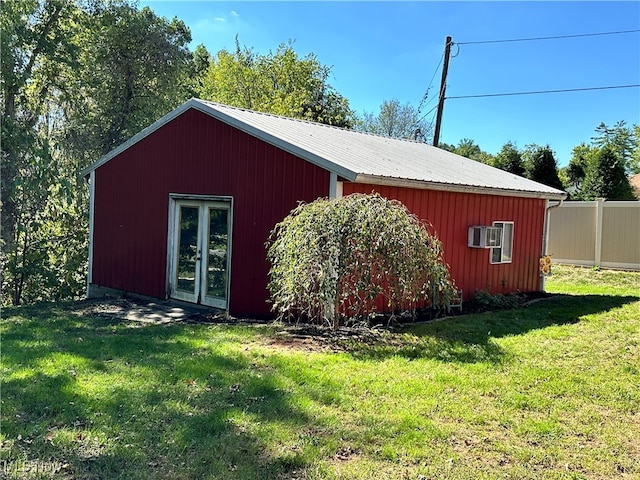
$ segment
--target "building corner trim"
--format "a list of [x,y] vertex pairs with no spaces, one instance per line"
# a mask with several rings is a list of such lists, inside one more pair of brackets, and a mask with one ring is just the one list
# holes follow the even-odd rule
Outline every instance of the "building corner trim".
[[88,251],[88,259],[87,282],[86,296],[89,298],[89,291],[93,280],[92,276],[93,264],[94,229],[95,207],[95,188],[96,178],[95,169],[89,172],[89,228]]

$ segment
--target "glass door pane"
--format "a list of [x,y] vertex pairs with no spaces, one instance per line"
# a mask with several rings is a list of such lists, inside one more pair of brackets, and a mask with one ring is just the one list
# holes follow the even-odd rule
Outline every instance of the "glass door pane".
[[196,296],[197,292],[197,277],[199,256],[198,247],[199,209],[197,206],[180,206],[179,212],[178,239],[178,253],[176,273],[176,290],[182,292]]
[[170,297],[194,303],[200,303],[222,309],[228,308],[231,223],[231,202],[185,199],[174,202],[172,238],[170,266],[172,281],[170,287]]
[[204,287],[204,291],[205,303],[215,306],[226,305],[228,275],[229,223],[229,210],[225,208],[208,207],[208,227],[207,244],[206,279]]

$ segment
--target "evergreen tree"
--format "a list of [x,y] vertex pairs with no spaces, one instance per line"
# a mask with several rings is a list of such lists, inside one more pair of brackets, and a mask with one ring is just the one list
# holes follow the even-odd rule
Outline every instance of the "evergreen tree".
[[596,129],[596,134],[592,139],[592,144],[596,147],[601,148],[607,146],[617,156],[628,173],[635,171],[639,167],[633,163],[634,155],[634,148],[637,142],[634,129],[626,126],[626,122],[623,120],[618,122],[612,127],[607,126],[603,121]]
[[570,194],[572,200],[583,200],[583,194],[582,187],[586,176],[589,169],[594,162],[599,149],[584,143],[573,147],[572,156],[568,165],[558,172],[563,176],[566,189]]
[[634,133],[634,147],[631,159],[628,166],[632,173],[636,174],[640,174],[640,125],[634,125],[633,131]]
[[524,163],[521,154],[513,142],[507,142],[502,148],[500,152],[496,155],[493,166],[500,169],[504,170],[519,176],[524,176],[525,172]]
[[628,178],[626,174],[623,162],[614,152],[610,147],[606,146],[601,149],[588,169],[582,189],[582,195],[585,200],[593,200],[597,198],[604,198],[607,200],[636,200]]
[[558,175],[558,170],[556,161],[551,149],[548,145],[544,147],[537,146],[533,149],[530,149],[528,161],[526,167],[526,176],[530,179],[535,181],[560,190],[565,189]]

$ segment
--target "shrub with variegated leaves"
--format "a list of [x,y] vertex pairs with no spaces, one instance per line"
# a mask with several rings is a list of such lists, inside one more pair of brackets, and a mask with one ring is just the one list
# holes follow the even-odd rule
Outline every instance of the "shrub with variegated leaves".
[[267,257],[271,265],[269,287],[273,309],[282,320],[301,319],[321,323],[326,321],[336,329],[344,319],[370,320],[381,306],[388,312],[413,311],[420,306],[446,306],[455,296],[456,290],[443,257],[442,244],[435,236],[429,233],[425,225],[400,202],[386,199],[377,194],[353,194],[339,199],[319,199],[311,203],[299,205],[280,223],[275,226],[267,243]]

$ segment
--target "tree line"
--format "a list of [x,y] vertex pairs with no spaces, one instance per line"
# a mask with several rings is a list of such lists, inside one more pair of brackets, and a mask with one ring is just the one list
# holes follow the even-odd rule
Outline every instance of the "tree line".
[[[0,0],[0,66],[1,150],[0,155],[2,216],[1,220],[2,304],[15,304],[80,297],[84,294],[88,251],[88,188],[78,172],[189,98],[197,97],[230,105],[394,137],[431,142],[431,127],[412,106],[393,99],[383,101],[379,113],[354,113],[347,99],[329,83],[331,70],[313,54],[299,56],[291,42],[279,45],[274,51],[259,53],[235,40],[235,48],[211,53],[202,44],[190,51],[191,31],[182,20],[160,17],[147,7],[139,9],[135,0]],[[623,161],[626,169],[638,168],[638,129],[630,130],[622,124],[600,130],[594,143],[576,147],[570,170],[558,172],[562,184],[584,192],[595,188],[594,166]],[[481,152],[472,141],[464,140],[457,146],[442,146],[461,154],[503,168],[518,168],[518,159],[501,159],[510,152],[493,156]],[[522,157],[525,176],[536,169],[531,164],[550,162],[547,152],[539,159],[531,149],[520,150],[509,144]],[[614,157],[599,161],[599,151],[610,146]]]
[[441,144],[440,147],[463,156],[568,192],[570,200],[594,200],[598,198],[604,198],[608,200],[637,200],[629,180],[630,175],[640,173],[640,126],[628,127],[624,121],[619,121],[612,127],[602,123],[596,127],[594,135],[589,143],[584,142],[574,147],[570,161],[566,167],[559,168],[553,151],[549,145],[543,146],[531,144],[520,150],[514,142],[507,142],[495,156],[485,152],[471,139],[463,139],[456,145]]
[[45,299],[56,300],[80,296],[84,290],[88,245],[88,188],[77,174],[80,170],[173,108],[192,94],[193,57],[188,48],[191,37],[188,27],[178,19],[168,20],[158,17],[148,8],[139,10],[133,2],[46,0],[3,1],[0,5],[2,142],[1,158],[2,184],[2,302],[17,304]]

